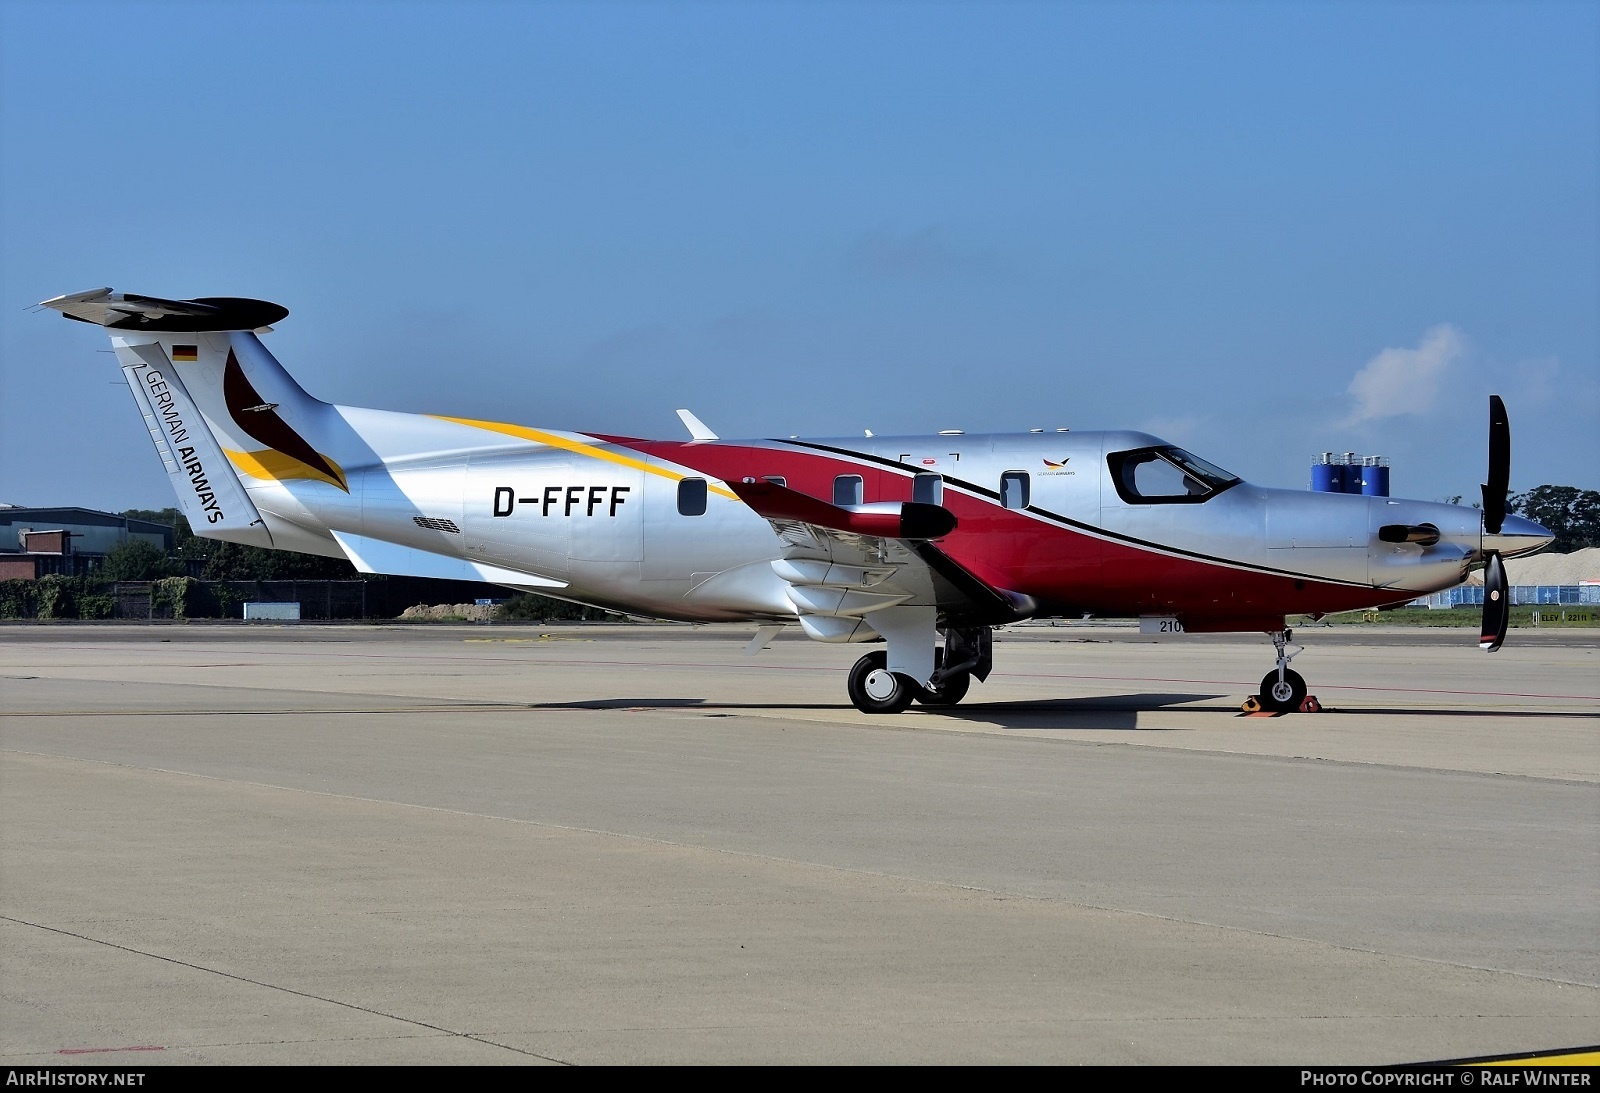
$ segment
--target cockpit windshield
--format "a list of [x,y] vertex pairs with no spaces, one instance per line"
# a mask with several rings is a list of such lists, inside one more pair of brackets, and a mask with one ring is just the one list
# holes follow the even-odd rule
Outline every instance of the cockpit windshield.
[[1107,457],[1116,491],[1124,501],[1131,504],[1184,503],[1200,503],[1238,483],[1241,479],[1175,446],[1162,446],[1115,453]]

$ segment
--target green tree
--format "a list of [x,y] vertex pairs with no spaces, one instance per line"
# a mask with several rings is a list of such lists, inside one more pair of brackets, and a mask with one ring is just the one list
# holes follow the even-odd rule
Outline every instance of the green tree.
[[1542,484],[1522,493],[1512,494],[1508,499],[1508,511],[1520,514],[1541,524],[1552,532],[1556,537],[1549,550],[1560,554],[1600,545],[1600,492],[1570,486]]
[[78,617],[78,599],[86,590],[85,579],[59,575],[48,575],[38,579],[37,617],[41,619],[72,619]]
[[500,621],[544,622],[562,620],[600,620],[608,618],[619,617],[602,609],[555,599],[535,594],[520,594],[510,598],[496,609],[495,618]]
[[[355,579],[360,576],[347,560],[302,553],[246,546],[235,543],[197,539],[193,543],[206,549],[199,556],[207,558],[202,577],[206,580],[342,580]],[[192,557],[197,555],[186,550],[186,556]]]
[[146,539],[130,537],[111,550],[94,576],[101,582],[154,580],[173,575],[178,567],[166,556],[164,552]]
[[0,582],[0,618],[18,619],[34,617],[37,611],[39,588],[38,582],[32,580],[13,579]]
[[187,519],[177,507],[158,510],[131,509],[121,512],[122,516],[171,525],[175,529],[173,558],[177,564],[148,578],[121,577],[104,579],[152,579],[182,573],[182,561],[203,561],[202,578],[208,580],[282,580],[353,579],[360,576],[347,561],[302,553],[253,547],[195,536]]

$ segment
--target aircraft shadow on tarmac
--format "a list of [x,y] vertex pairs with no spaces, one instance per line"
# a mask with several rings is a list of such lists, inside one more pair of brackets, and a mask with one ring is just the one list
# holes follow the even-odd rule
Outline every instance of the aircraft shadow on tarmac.
[[[1181,731],[1181,726],[1138,725],[1139,714],[1227,697],[1219,694],[1169,693],[1145,693],[990,703],[972,702],[956,708],[912,707],[932,717],[1013,728],[1073,730],[1078,729],[1140,729],[1144,731]],[[713,702],[698,698],[655,698],[634,697],[528,704],[529,709],[564,710],[613,710],[643,712],[692,709],[709,715],[787,711],[835,711],[852,709],[847,704],[799,703],[739,703]],[[1215,716],[1235,716],[1238,709],[1231,707],[1196,707],[1184,712]],[[885,726],[897,723],[898,717],[879,718]]]
[[[1182,731],[1191,725],[1136,724],[1137,715],[1164,711],[1187,714],[1214,726],[1217,719],[1245,716],[1237,705],[1187,705],[1234,697],[1221,694],[1177,694],[1145,693],[985,704],[977,701],[954,709],[926,711],[938,716],[1017,728],[1065,730],[1123,728],[1145,731]],[[1513,710],[1422,707],[1353,707],[1324,706],[1319,714],[1289,714],[1291,720],[1330,715],[1381,717],[1424,715],[1444,719],[1595,719],[1594,711],[1534,709]]]
[[1237,711],[1235,707],[1193,706],[1188,705],[1228,697],[1220,694],[1173,693],[1139,693],[1087,697],[987,703],[975,702],[953,709],[933,710],[928,712],[948,719],[1007,728],[1060,731],[1122,729],[1149,732],[1183,731],[1192,726],[1139,724],[1139,715],[1182,707],[1182,712],[1210,718],[1233,716]]

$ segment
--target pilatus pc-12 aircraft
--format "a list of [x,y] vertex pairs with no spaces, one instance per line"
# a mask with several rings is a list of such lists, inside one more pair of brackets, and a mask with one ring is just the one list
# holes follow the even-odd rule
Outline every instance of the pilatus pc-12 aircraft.
[[680,620],[746,620],[765,624],[753,648],[788,622],[820,642],[886,644],[856,661],[847,686],[852,703],[867,713],[897,713],[914,701],[950,706],[990,673],[992,628],[1032,617],[1139,616],[1156,632],[1256,631],[1270,635],[1278,656],[1261,684],[1260,704],[1276,712],[1298,709],[1307,694],[1284,617],[1389,605],[1462,583],[1473,563],[1486,562],[1482,648],[1496,650],[1506,634],[1509,591],[1501,558],[1536,551],[1553,538],[1543,526],[1506,513],[1510,443],[1504,404],[1491,397],[1488,477],[1481,510],[1441,503],[1258,487],[1150,434],[1127,431],[725,441],[681,409],[691,440],[664,441],[332,405],[308,395],[258,337],[288,314],[280,305],[238,297],[173,301],[97,289],[44,302],[70,318],[106,327],[129,386],[194,532],[214,539],[348,559],[362,572],[483,581],[630,614]]

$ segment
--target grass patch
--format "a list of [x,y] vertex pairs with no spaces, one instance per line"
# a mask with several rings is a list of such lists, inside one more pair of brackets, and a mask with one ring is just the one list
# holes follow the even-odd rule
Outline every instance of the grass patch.
[[[1368,625],[1372,624],[1440,627],[1477,628],[1481,621],[1481,606],[1444,609],[1408,608],[1380,611],[1354,611],[1326,616],[1322,621],[1334,625]],[[1600,627],[1600,608],[1593,605],[1542,606],[1512,606],[1510,624],[1511,628],[1551,627]],[[1314,625],[1308,616],[1298,616],[1298,626]],[[1534,614],[1539,613],[1540,622],[1534,623]]]

